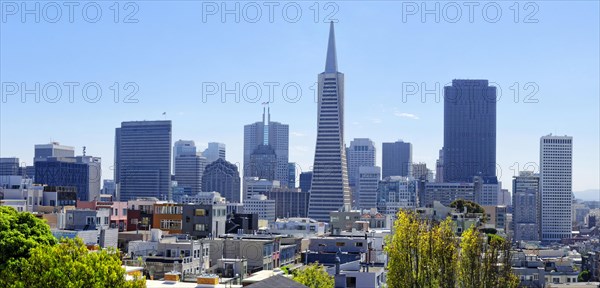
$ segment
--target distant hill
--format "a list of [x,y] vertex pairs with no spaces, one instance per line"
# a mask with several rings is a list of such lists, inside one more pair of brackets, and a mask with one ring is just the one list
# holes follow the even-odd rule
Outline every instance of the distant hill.
[[589,190],[579,191],[574,191],[575,197],[575,198],[584,200],[589,201],[600,201],[600,190],[598,189],[587,189]]

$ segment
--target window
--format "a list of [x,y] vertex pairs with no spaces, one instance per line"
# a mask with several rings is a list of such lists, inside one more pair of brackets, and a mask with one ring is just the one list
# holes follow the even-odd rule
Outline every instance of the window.
[[336,242],[336,246],[338,247],[342,247],[345,246],[345,242]]
[[180,220],[170,220],[166,219],[168,220],[161,220],[160,223],[160,229],[175,230],[181,230],[182,221]]
[[363,247],[363,243],[361,242],[356,242],[355,245],[357,247]]
[[101,224],[101,217],[96,217],[96,224]]
[[[90,216],[87,216],[86,219],[86,224],[89,225],[94,225],[94,217]],[[71,219],[72,221],[73,215],[73,214],[69,214]]]
[[114,208],[116,209],[113,209],[113,216],[117,216],[118,214],[118,209]]
[[205,216],[206,214],[206,210],[204,209],[195,209],[195,216]]
[[205,224],[195,224],[195,226],[194,230],[197,231],[206,231],[205,226]]
[[104,224],[107,225],[109,224],[109,217],[104,217]]

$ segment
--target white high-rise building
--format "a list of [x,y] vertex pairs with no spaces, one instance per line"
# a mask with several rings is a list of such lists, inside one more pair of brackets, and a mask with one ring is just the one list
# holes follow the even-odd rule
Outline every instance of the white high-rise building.
[[244,213],[254,214],[258,214],[258,218],[261,220],[266,220],[270,223],[276,221],[275,204],[275,200],[271,200],[266,197],[268,196],[258,194],[253,196],[249,199],[245,199],[243,205],[243,209]]
[[274,188],[278,190],[281,186],[279,180],[272,180],[260,179],[257,177],[244,177],[244,181],[243,186],[244,193],[243,198],[245,199],[249,199],[256,195],[263,195],[268,192],[271,192]]
[[309,218],[324,222],[329,221],[329,212],[334,211],[350,211],[351,201],[351,196],[349,187],[344,139],[344,74],[338,72],[336,55],[334,26],[331,21],[325,69],[318,77],[318,111],[317,136],[308,214]]
[[366,209],[377,208],[377,192],[379,181],[381,178],[381,167],[363,167],[359,167],[358,178],[358,201],[357,206],[361,209]]
[[562,239],[571,237],[572,227],[572,137],[568,136],[555,136],[551,135],[541,137],[540,142],[540,173],[541,207],[541,240],[547,242],[554,242]]
[[221,159],[226,160],[226,145],[223,143],[213,142],[209,142],[208,144],[208,148],[206,149],[202,152],[202,156],[206,158],[207,160],[207,165],[217,160],[217,159]]
[[348,180],[350,186],[354,186],[357,184],[359,175],[359,167],[374,167],[376,159],[376,150],[375,145],[373,141],[367,138],[356,138],[350,142],[350,145],[347,149],[348,173]]

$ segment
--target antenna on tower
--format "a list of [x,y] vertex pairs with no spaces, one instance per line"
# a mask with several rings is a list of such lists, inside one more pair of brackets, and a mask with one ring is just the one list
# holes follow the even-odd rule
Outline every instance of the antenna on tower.
[[86,146],[83,146],[83,156],[86,156]]

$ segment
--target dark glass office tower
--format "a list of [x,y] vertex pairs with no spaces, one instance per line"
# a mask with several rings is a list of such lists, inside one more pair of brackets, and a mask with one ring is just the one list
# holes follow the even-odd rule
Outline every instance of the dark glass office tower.
[[166,121],[142,121],[122,122],[120,128],[116,128],[115,139],[115,181],[118,185],[121,201],[133,200],[139,197],[155,197],[166,200],[170,190],[172,153],[171,155],[172,125],[170,120]]
[[496,87],[488,86],[488,80],[452,80],[452,86],[444,87],[444,148],[443,178],[445,182],[469,182],[473,176],[496,176]]

